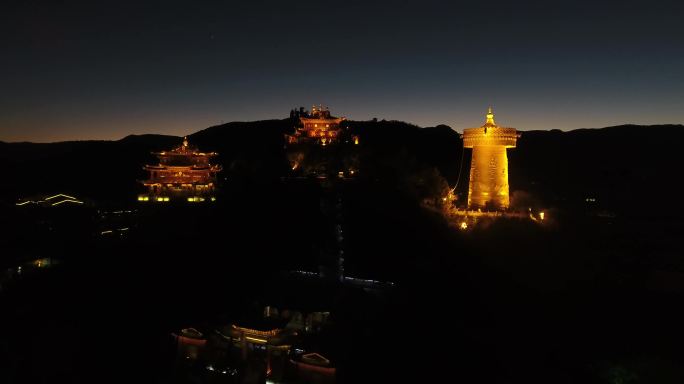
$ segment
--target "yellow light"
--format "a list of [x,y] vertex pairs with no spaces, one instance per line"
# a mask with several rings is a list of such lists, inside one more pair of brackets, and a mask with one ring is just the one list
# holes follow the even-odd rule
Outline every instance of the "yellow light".
[[187,200],[189,202],[193,202],[194,201],[193,197],[188,197]]
[[265,337],[274,336],[278,334],[281,330],[279,329],[273,329],[269,331],[263,331],[252,329],[241,327],[234,325],[230,326],[236,330],[249,334],[265,336]]
[[460,225],[460,228],[463,230],[465,230],[469,227],[468,226],[467,222],[463,221]]
[[84,203],[80,201],[67,199],[68,200],[64,200],[51,204],[53,206],[59,205],[63,203],[69,202],[72,203],[82,204]]
[[144,201],[144,196],[138,196],[138,201]]
[[265,343],[268,341],[264,339],[255,338],[247,336],[245,336],[245,339],[251,341],[259,343]]
[[157,197],[157,201],[160,202],[164,201],[163,200],[163,197]]
[[76,198],[68,195],[62,194],[58,194],[56,195],[55,195],[45,198],[45,201],[51,200],[58,197],[63,197],[66,199],[78,200]]
[[545,211],[544,213],[543,211],[539,213],[540,220],[544,220],[545,216]]
[[211,200],[212,202],[217,200],[216,199],[215,197],[211,197]]

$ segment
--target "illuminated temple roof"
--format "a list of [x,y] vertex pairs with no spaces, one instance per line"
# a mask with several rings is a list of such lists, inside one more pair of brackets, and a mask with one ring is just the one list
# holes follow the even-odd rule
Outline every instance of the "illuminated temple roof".
[[494,120],[494,115],[491,107],[489,107],[484,125],[476,128],[465,128],[462,136],[465,148],[471,148],[478,145],[502,145],[508,148],[514,148],[520,135],[515,128],[506,127],[502,127],[496,124]]
[[147,165],[144,169],[151,170],[157,170],[171,168],[188,168],[197,170],[210,169],[218,171],[222,168],[218,165],[214,165],[210,164],[210,159],[218,154],[215,152],[200,152],[198,148],[189,144],[186,136],[181,145],[169,151],[153,152],[159,159],[159,163],[155,165]]
[[148,179],[139,181],[148,189],[148,195],[138,195],[138,201],[144,202],[149,201],[167,202],[180,200],[190,202],[216,201],[214,194],[217,175],[223,168],[218,164],[212,164],[211,159],[218,154],[214,152],[200,152],[195,146],[190,146],[186,136],[181,145],[171,150],[153,153],[158,157],[158,164],[146,165],[142,168],[149,172]]
[[190,166],[204,163],[208,164],[209,158],[216,156],[217,152],[200,152],[198,148],[189,144],[187,137],[185,136],[181,145],[169,151],[153,152],[160,160],[160,165],[177,166]]
[[286,326],[288,322],[287,320],[270,317],[253,316],[255,317],[247,317],[232,326],[234,330],[249,332],[269,334],[273,336],[281,332]]
[[305,128],[309,128],[308,123],[315,123],[322,124],[321,126],[315,128],[330,128],[324,124],[331,124],[338,125],[345,118],[331,116],[330,112],[328,108],[321,105],[317,106],[314,105],[311,112],[309,116],[305,117],[300,117],[301,122],[304,123]]
[[486,115],[486,121],[483,127],[497,127],[497,126],[494,121],[494,115],[490,106]]

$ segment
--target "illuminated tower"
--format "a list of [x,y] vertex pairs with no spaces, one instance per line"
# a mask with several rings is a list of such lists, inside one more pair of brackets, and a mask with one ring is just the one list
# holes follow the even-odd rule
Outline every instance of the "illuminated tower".
[[483,126],[476,128],[469,128],[464,130],[463,137],[464,148],[473,148],[472,155],[469,185],[468,202],[468,208],[483,208],[499,210],[507,209],[509,205],[509,196],[507,148],[515,148],[517,139],[519,135],[515,128],[499,127],[494,121],[494,115],[490,107],[486,116],[486,121]]
[[211,163],[211,159],[218,154],[214,152],[202,153],[195,147],[189,144],[186,136],[181,145],[172,150],[153,153],[160,161],[155,165],[147,165],[143,168],[149,173],[149,179],[141,181],[148,190],[148,194],[138,196],[138,201],[152,201],[159,202],[180,201],[195,202],[214,201],[215,186],[218,172],[222,170],[222,166]]

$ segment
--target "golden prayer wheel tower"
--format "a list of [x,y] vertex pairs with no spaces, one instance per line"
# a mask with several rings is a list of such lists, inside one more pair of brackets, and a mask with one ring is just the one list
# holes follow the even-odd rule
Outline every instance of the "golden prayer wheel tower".
[[509,206],[509,193],[507,148],[515,148],[519,134],[515,128],[501,127],[495,124],[494,115],[490,107],[486,116],[486,123],[482,127],[465,129],[462,137],[465,148],[473,148],[472,155],[469,184],[468,203],[468,208],[482,208],[498,210],[506,210]]

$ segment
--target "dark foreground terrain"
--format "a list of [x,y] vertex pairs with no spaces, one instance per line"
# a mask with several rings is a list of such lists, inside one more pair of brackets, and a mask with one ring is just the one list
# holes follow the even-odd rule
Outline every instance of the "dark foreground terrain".
[[[548,218],[543,224],[521,219],[483,221],[467,232],[458,231],[435,210],[423,208],[425,200],[439,198],[443,181],[453,187],[462,173],[456,192],[463,198],[469,160],[466,153],[461,173],[460,138],[447,127],[421,129],[397,122],[350,122],[363,137],[359,177],[324,187],[316,180],[281,180],[287,170],[282,151],[282,132],[289,127],[287,119],[213,127],[189,137],[202,149],[219,151],[226,170],[217,202],[203,206],[148,206],[135,203],[141,164],[152,160],[148,152],[177,145],[178,137],[129,137],[120,141],[43,144],[0,144],[0,158],[9,165],[11,183],[2,185],[2,228],[0,264],[4,272],[0,294],[0,382],[177,382],[171,331],[217,318],[239,316],[242,309],[279,300],[306,306],[308,302],[326,303],[336,325],[329,339],[331,357],[338,363],[338,382],[417,382],[520,383],[682,383],[684,379],[680,306],[684,295],[684,265],[679,237],[683,227],[681,202],[665,200],[663,179],[677,167],[671,161],[674,144],[653,148],[649,142],[659,130],[681,131],[681,126],[642,127],[630,126],[568,132],[528,132],[509,155],[514,205],[547,209]],[[394,282],[394,286],[379,295],[357,287],[323,282],[302,286],[282,279],[281,270],[317,270],[319,239],[328,237],[320,202],[331,189],[343,200],[345,272],[348,276]],[[20,197],[60,192],[75,194],[88,204],[60,209],[23,209],[13,204]],[[54,261],[49,267],[29,268],[26,263],[47,257]],[[102,235],[111,228],[130,228],[125,231]]]

